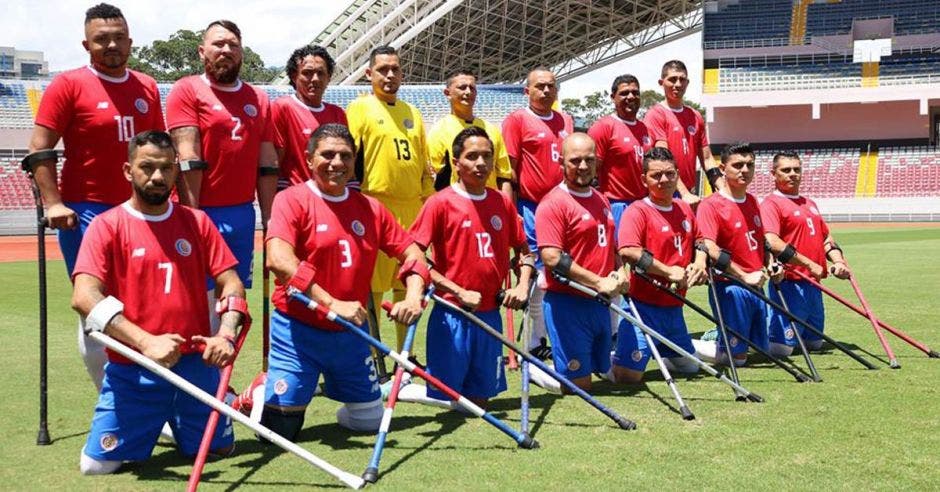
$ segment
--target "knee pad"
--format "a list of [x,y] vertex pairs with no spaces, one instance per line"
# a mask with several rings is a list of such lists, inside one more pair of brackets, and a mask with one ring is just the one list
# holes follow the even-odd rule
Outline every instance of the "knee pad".
[[808,350],[814,351],[818,351],[823,348],[824,340],[805,340],[805,344]]
[[377,431],[380,426],[384,411],[381,398],[370,402],[356,403],[346,403],[338,409],[336,415],[337,421],[341,426],[354,431]]
[[790,356],[793,352],[793,347],[788,345],[774,342],[770,343],[769,351],[773,356],[778,357],[786,357]]
[[681,374],[695,374],[699,371],[699,367],[695,362],[683,357],[672,357],[662,359],[670,371]]
[[80,457],[80,470],[83,475],[103,475],[113,473],[119,469],[122,463],[121,461],[101,460],[97,460],[86,455],[83,447]]
[[[297,436],[302,428],[305,417],[305,410],[295,410],[287,411],[276,408],[264,407],[261,417],[261,424],[281,436],[291,441],[295,441]],[[258,436],[263,443],[268,441],[261,436]]]
[[88,337],[84,332],[84,321],[80,317],[78,327],[78,341],[79,351],[89,376],[99,392],[100,392],[103,382],[104,374],[104,367],[107,361],[107,357],[104,346],[98,342]]

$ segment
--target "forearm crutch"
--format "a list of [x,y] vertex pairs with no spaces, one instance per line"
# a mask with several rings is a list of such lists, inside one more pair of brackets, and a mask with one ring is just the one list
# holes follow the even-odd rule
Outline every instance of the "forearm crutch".
[[[792,320],[789,321],[790,326],[798,343],[800,349],[803,354],[807,366],[810,371],[815,382],[820,382],[821,379],[813,362],[808,349],[803,338],[795,324]],[[778,283],[771,282],[772,286],[781,302],[782,306],[789,311],[789,306]]]

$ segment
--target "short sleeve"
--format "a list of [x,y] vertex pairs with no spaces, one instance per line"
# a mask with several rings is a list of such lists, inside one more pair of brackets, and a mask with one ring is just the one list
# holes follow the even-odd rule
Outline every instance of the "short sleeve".
[[197,126],[199,125],[195,95],[188,78],[184,78],[176,82],[172,88],[167,98],[166,107],[166,112],[167,128],[171,130],[182,127]]
[[499,128],[492,126],[492,134],[489,135],[493,143],[494,149],[494,171],[498,179],[510,180],[512,177],[512,171],[508,153]]
[[517,113],[511,113],[504,121],[502,127],[502,136],[508,156],[512,159],[519,160],[521,152],[519,141],[521,137],[520,119],[517,117]]
[[694,111],[696,120],[697,126],[700,130],[699,134],[701,135],[701,148],[709,146],[708,130],[706,125],[704,119],[699,111],[690,108],[690,110]]
[[617,242],[619,248],[639,247],[643,247],[645,243],[645,239],[646,217],[640,210],[642,206],[638,204],[633,206],[628,207],[622,216],[618,229],[618,235]]
[[654,143],[657,141],[666,141],[668,134],[665,127],[665,121],[662,110],[658,109],[660,106],[654,106],[648,110],[643,120]]
[[717,241],[719,228],[719,212],[714,204],[714,200],[705,200],[699,205],[696,218],[698,223],[698,235],[695,239],[708,239],[713,241]]
[[300,228],[299,219],[305,216],[305,212],[289,190],[276,194],[273,201],[267,234],[265,241],[275,238],[283,240],[296,248],[298,232]]
[[780,234],[780,212],[775,201],[768,197],[760,205],[760,217],[766,233],[772,233],[779,236]]
[[261,123],[263,129],[262,131],[261,142],[274,142],[274,126],[272,120],[271,104],[266,93],[260,89],[256,89],[258,94],[259,100],[262,106],[262,112],[263,119]]
[[446,146],[443,144],[444,140],[443,135],[445,132],[444,120],[440,120],[432,127],[428,136],[428,150],[430,163],[433,170],[438,173],[449,164],[446,160],[448,155]]
[[548,247],[553,247],[564,249],[565,241],[565,221],[563,205],[549,198],[542,201],[536,209],[535,224],[537,242],[539,248]]
[[50,84],[44,92],[37,112],[35,122],[37,125],[45,127],[55,131],[60,134],[64,133],[70,122],[72,115],[72,108],[71,85],[67,79],[62,76],[57,76]]
[[288,108],[278,100],[272,105],[271,116],[271,123],[273,134],[273,143],[276,148],[283,149],[287,146],[287,138],[286,134],[287,130],[286,119],[286,115]]
[[93,220],[84,234],[72,274],[72,281],[78,274],[88,274],[94,276],[103,283],[107,283],[113,268],[112,260],[113,240],[116,236],[106,222],[99,216]]
[[603,162],[609,146],[610,146],[611,134],[611,129],[606,118],[602,118],[593,124],[590,128],[587,133],[593,140],[595,144],[595,151],[598,161]]
[[435,231],[439,230],[438,225],[438,220],[439,216],[438,209],[439,200],[436,194],[424,204],[409,231],[415,241],[424,251],[433,243]]

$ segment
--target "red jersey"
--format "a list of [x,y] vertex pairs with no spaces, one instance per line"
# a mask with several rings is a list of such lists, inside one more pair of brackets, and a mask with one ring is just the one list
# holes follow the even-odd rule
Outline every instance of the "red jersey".
[[[432,247],[432,257],[436,269],[449,279],[464,288],[482,293],[482,300],[478,308],[483,312],[497,308],[496,294],[509,270],[510,248],[520,248],[526,241],[520,218],[508,197],[493,189],[487,189],[483,195],[471,195],[454,184],[430,197],[423,206],[410,231],[421,248]],[[455,295],[448,293],[443,296],[451,302],[460,303]]]
[[[607,276],[615,267],[614,223],[609,203],[600,193],[593,189],[583,193],[572,191],[563,183],[548,193],[536,209],[535,229],[539,248],[550,247],[558,248],[570,255],[574,263],[601,276]],[[547,290],[585,296],[579,292],[563,285],[554,278],[549,271],[547,277]]]
[[[824,245],[826,239],[829,235],[829,230],[827,225],[820,214],[815,202],[805,197],[786,195],[779,191],[775,191],[764,199],[760,206],[761,216],[766,233],[773,233],[792,246],[800,253],[825,268],[827,262]],[[799,280],[799,276],[788,271],[785,278],[792,280]],[[809,269],[796,265],[798,270],[810,276]]]
[[503,122],[502,133],[508,155],[517,162],[517,169],[520,189],[519,194],[520,198],[537,203],[554,187],[563,181],[563,175],[559,164],[561,152],[562,142],[567,135],[573,132],[573,120],[566,114],[555,111],[548,118],[535,114],[529,107],[512,112]]
[[[293,245],[297,258],[309,262],[316,269],[315,282],[333,297],[345,301],[358,301],[365,307],[370,293],[370,282],[379,249],[392,258],[402,254],[413,241],[410,235],[398,225],[393,215],[375,199],[348,188],[340,198],[322,194],[312,180],[287,188],[275,196],[266,240],[277,238]],[[275,308],[301,322],[327,330],[340,331],[341,327],[298,302],[288,302],[286,286],[277,281],[272,298]]]
[[[188,339],[196,335],[209,336],[208,306],[205,288],[206,277],[216,277],[224,271],[235,267],[237,262],[214,225],[204,212],[171,203],[166,213],[158,216],[144,215],[126,203],[109,210],[95,218],[85,233],[73,273],[73,280],[79,273],[92,275],[104,283],[106,294],[117,298],[124,303],[123,316],[153,335],[176,333]],[[113,362],[130,363],[128,359],[108,350],[109,360]],[[193,353],[194,347],[182,344],[181,353]]]
[[719,192],[711,195],[701,201],[697,211],[699,238],[712,240],[721,248],[727,250],[731,255],[732,260],[746,272],[758,271],[764,267],[764,230],[760,216],[760,210],[756,199],[750,194],[740,201]]
[[273,125],[273,142],[276,148],[284,150],[279,165],[279,186],[287,186],[304,182],[312,178],[305,155],[308,141],[311,135],[319,126],[329,123],[337,123],[347,126],[346,116],[343,109],[335,105],[323,102],[319,107],[308,106],[295,95],[279,97],[272,105],[271,113]]
[[693,189],[697,183],[695,177],[698,156],[702,148],[709,145],[704,119],[699,112],[687,106],[683,107],[681,111],[676,111],[662,104],[656,104],[647,111],[644,121],[653,140],[666,142],[675,159],[680,178],[688,189]]
[[642,164],[644,155],[654,144],[645,124],[639,121],[629,122],[621,119],[616,115],[608,115],[595,123],[588,131],[596,145],[596,155],[600,163],[597,170],[599,189],[609,200],[635,201],[644,198],[648,193],[642,179]]
[[35,124],[52,130],[63,137],[65,159],[59,183],[62,199],[67,202],[93,202],[116,205],[128,199],[131,194],[131,185],[123,176],[123,164],[127,161],[128,143],[137,133],[148,130],[164,130],[164,124],[159,92],[155,80],[143,73],[127,70],[124,77],[116,78],[99,73],[89,66],[59,73],[45,90],[36,115]]
[[[668,266],[679,266],[684,268],[694,260],[694,243],[697,233],[695,218],[690,206],[682,200],[674,200],[669,208],[657,205],[648,198],[632,204],[626,209],[621,219],[618,236],[618,248],[637,247],[646,249],[659,261]],[[630,285],[629,296],[642,302],[659,306],[681,306],[682,302],[673,298],[642,278],[633,275]],[[664,285],[668,285],[669,281],[661,276],[649,275]],[[686,295],[683,290],[680,295]]]
[[199,128],[201,139],[201,158],[209,163],[209,168],[204,172],[200,192],[200,206],[228,206],[248,203],[254,201],[258,172],[261,143],[273,141],[269,103],[265,92],[239,80],[235,87],[223,87],[211,83],[205,75],[184,77],[175,83],[167,98],[167,126],[170,130],[191,125]]

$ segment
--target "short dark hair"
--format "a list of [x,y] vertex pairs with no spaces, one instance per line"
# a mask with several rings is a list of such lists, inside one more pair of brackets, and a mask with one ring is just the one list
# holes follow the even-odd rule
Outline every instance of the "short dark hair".
[[238,26],[232,21],[223,19],[219,19],[211,22],[208,24],[204,31],[204,35],[210,29],[215,26],[219,26],[231,32],[235,35],[239,42],[243,41],[242,40],[241,32]]
[[460,132],[455,136],[452,147],[453,159],[458,159],[464,150],[464,145],[466,140],[472,137],[481,137],[486,139],[490,144],[491,150],[493,150],[493,145],[492,141],[484,129],[473,125],[471,125]]
[[780,159],[784,159],[785,158],[790,159],[794,159],[802,164],[799,154],[794,151],[790,150],[785,150],[778,152],[773,156],[772,165],[772,170],[775,170],[777,167]]
[[471,76],[477,78],[476,74],[472,71],[468,69],[464,68],[460,68],[450,73],[447,77],[445,82],[445,86],[450,86],[454,79],[459,76]]
[[306,149],[308,153],[313,153],[316,149],[320,141],[329,138],[338,138],[344,140],[350,147],[353,153],[356,153],[356,147],[354,139],[349,130],[346,126],[338,123],[329,123],[320,126],[313,132],[308,141]]
[[685,64],[679,60],[670,60],[665,63],[662,68],[661,74],[661,78],[666,76],[668,70],[672,70],[681,71],[688,75],[688,71]]
[[335,66],[335,61],[324,47],[317,45],[306,45],[293,51],[286,64],[286,70],[289,80],[290,86],[296,88],[294,84],[294,79],[298,73],[300,63],[308,56],[319,57],[325,62],[328,74],[332,77]]
[[653,161],[659,161],[672,163],[675,167],[675,158],[669,149],[664,147],[654,147],[645,153],[642,163],[642,169],[645,174],[649,169],[649,163]]
[[94,19],[124,19],[123,13],[118,7],[105,3],[100,3],[93,6],[86,10],[84,23],[87,24]]
[[399,56],[398,50],[390,45],[380,45],[373,49],[370,54],[369,63],[370,67],[374,65],[377,56],[382,55],[392,55]]
[[721,153],[721,162],[726,164],[732,155],[754,155],[754,151],[748,142],[736,142],[726,145]]
[[174,145],[171,137],[167,132],[156,130],[146,130],[135,135],[128,144],[128,161],[132,162],[139,148],[146,145],[153,145],[161,149],[170,149],[176,157],[177,151]]
[[615,94],[619,85],[624,84],[636,84],[639,88],[640,84],[639,81],[634,75],[630,74],[623,74],[616,77],[613,81],[611,86],[611,90],[610,94],[611,96]]

